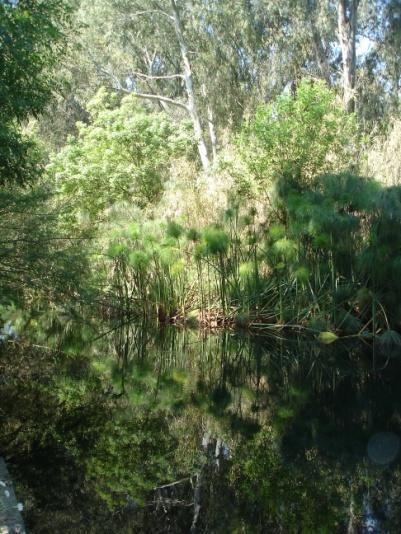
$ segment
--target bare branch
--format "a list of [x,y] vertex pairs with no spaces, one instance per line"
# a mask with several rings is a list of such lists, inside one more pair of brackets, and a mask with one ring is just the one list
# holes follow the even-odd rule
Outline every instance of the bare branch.
[[186,110],[189,113],[189,109],[187,105],[183,103],[161,95],[148,94],[142,93],[135,93],[137,92],[126,90],[128,89],[121,88],[120,90],[134,95],[135,97],[144,99],[155,100],[162,102],[164,102]]
[[184,482],[191,481],[193,477],[187,477],[164,485],[153,488],[153,491],[155,491],[166,488],[174,486],[180,484]]
[[128,18],[133,19],[138,16],[142,16],[142,15],[155,13],[160,14],[170,19],[174,20],[173,17],[161,9],[148,9],[150,10],[146,10],[138,11],[132,14],[132,15]]
[[177,78],[184,79],[184,75],[182,74],[161,75],[149,75],[139,72],[134,71],[131,73],[135,76],[141,77],[149,79],[173,79]]
[[[100,72],[109,77],[114,85],[115,90],[129,94],[131,94],[138,98],[153,100],[166,103],[183,109],[188,112],[190,111],[188,106],[186,104],[165,96],[145,93],[139,93],[132,90],[124,87],[119,79],[115,74],[101,66],[98,66]],[[147,75],[146,78],[150,78]]]

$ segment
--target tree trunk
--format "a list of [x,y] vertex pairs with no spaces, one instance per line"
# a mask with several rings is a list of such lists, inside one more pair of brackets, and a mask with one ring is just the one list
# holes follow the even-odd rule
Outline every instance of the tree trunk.
[[211,144],[213,161],[216,159],[217,155],[217,137],[215,128],[214,123],[214,116],[212,108],[209,103],[207,106],[207,115],[209,131],[209,135]]
[[188,102],[188,109],[193,125],[194,132],[203,169],[207,171],[210,165],[207,147],[204,138],[200,119],[197,108],[195,95],[193,85],[193,78],[192,71],[189,59],[188,51],[183,32],[182,25],[177,5],[175,0],[171,0],[175,30],[179,44],[184,68],[184,79]]
[[309,1],[308,5],[310,18],[309,22],[311,30],[316,61],[320,72],[320,74],[325,81],[330,86],[331,82],[330,75],[330,69],[326,51],[323,43],[322,38],[317,26],[316,21],[316,16],[315,11],[316,9],[315,2]]
[[342,54],[342,67],[343,89],[343,100],[345,109],[349,112],[355,111],[355,93],[356,71],[356,41],[357,19],[357,12],[359,0],[338,0],[338,30],[340,43]]
[[316,27],[312,21],[312,29],[315,52],[315,55],[320,74],[329,86],[331,85],[330,72],[329,64],[327,58],[321,38]]
[[207,95],[207,92],[205,84],[202,84],[202,93],[204,98],[207,103],[206,106],[208,126],[209,134],[210,144],[212,151],[212,156],[214,162],[217,155],[217,136],[215,128],[214,119],[214,115],[212,107],[209,102]]

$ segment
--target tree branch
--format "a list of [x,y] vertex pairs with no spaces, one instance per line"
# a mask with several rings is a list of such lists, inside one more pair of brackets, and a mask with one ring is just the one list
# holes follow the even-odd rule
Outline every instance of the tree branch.
[[157,491],[162,489],[174,486],[180,484],[184,482],[191,481],[191,479],[194,477],[187,477],[173,482],[171,483],[165,484],[161,486],[154,487],[153,490],[153,491]]
[[[103,67],[99,66],[100,72],[101,72],[111,79],[114,84],[114,88],[118,91],[133,95],[138,98],[153,100],[166,103],[183,109],[188,112],[190,112],[188,105],[173,99],[165,96],[145,93],[139,93],[124,87],[118,77],[114,74]],[[146,78],[152,78],[146,75],[145,75]]]
[[150,10],[146,10],[138,11],[132,14],[130,17],[132,19],[138,16],[155,13],[161,14],[170,19],[170,20],[174,18],[173,17],[161,9],[148,9]]
[[132,75],[149,79],[172,79],[177,78],[184,79],[184,75],[182,74],[161,75],[147,75],[143,73],[134,71],[133,73],[132,71]]
[[138,98],[154,100],[167,103],[174,106],[179,107],[189,112],[189,109],[187,105],[183,103],[167,97],[160,95],[142,93],[138,93],[134,91],[131,91],[121,86],[117,89],[126,93],[131,94]]

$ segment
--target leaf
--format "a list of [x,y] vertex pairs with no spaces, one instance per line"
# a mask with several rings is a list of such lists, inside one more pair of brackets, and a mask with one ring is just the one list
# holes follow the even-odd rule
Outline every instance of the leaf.
[[326,344],[330,344],[334,342],[338,339],[338,336],[332,332],[328,331],[324,331],[326,332],[321,332],[318,337],[318,339],[321,343]]
[[385,332],[379,337],[379,343],[382,345],[389,347],[401,346],[401,335],[395,331],[390,329]]

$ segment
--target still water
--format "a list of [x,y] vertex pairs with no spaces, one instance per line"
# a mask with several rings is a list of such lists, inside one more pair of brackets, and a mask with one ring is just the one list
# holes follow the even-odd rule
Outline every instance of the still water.
[[214,334],[179,328],[150,329],[144,325],[127,325],[93,334],[70,329],[58,343],[58,351],[49,350],[47,342],[31,347],[22,343],[3,343],[0,356],[0,455],[6,457],[29,533],[337,533],[401,533],[401,392],[401,357],[392,347],[372,347],[362,343],[325,345],[299,340],[249,336],[225,332]]

